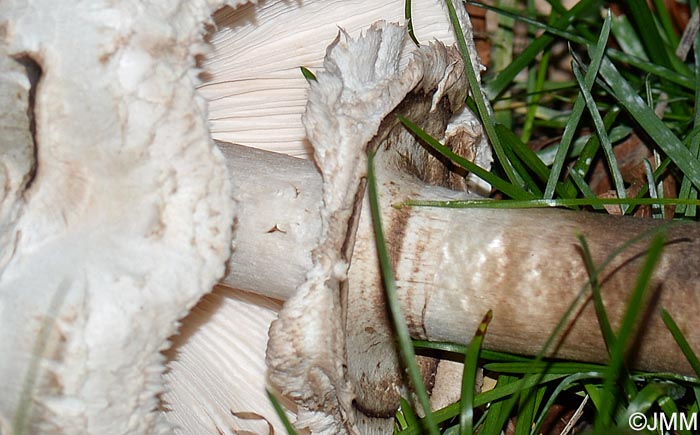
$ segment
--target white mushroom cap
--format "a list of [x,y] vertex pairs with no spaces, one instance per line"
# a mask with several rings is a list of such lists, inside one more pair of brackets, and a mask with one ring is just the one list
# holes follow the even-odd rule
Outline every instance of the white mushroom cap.
[[[194,58],[207,47],[202,43],[203,22],[208,19],[215,2],[197,1],[121,2],[43,1],[8,0],[0,3],[2,95],[17,93],[26,109],[31,81],[16,64],[16,58],[32,59],[42,70],[34,89],[33,125],[17,125],[31,136],[31,153],[27,153],[27,135],[6,135],[7,123],[0,138],[0,172],[11,189],[1,198],[0,295],[0,429],[4,432],[42,434],[171,433],[171,427],[158,410],[158,394],[163,390],[164,350],[182,318],[203,294],[207,293],[224,272],[224,263],[229,254],[234,207],[223,159],[209,136],[204,100],[194,91],[198,81]],[[36,174],[27,170],[36,158]]]

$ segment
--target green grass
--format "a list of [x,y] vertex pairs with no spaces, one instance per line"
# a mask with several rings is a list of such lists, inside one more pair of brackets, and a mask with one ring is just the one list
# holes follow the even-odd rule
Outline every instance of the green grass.
[[[478,207],[501,208],[561,207],[605,213],[605,206],[616,206],[624,214],[638,213],[643,207],[652,207],[654,217],[696,220],[700,175],[700,43],[685,60],[675,54],[682,35],[660,0],[653,0],[654,11],[643,0],[623,0],[616,3],[621,13],[611,14],[601,0],[582,0],[568,11],[559,0],[550,0],[551,12],[547,15],[538,14],[531,1],[493,0],[491,7],[468,1],[469,5],[492,10],[501,25],[490,33],[494,67],[487,72],[480,88],[472,68],[466,67],[471,90],[467,104],[476,111],[495,152],[494,168],[489,171],[476,167],[421,130],[413,120],[399,115],[400,122],[424,144],[494,186],[492,198],[463,201],[407,201],[394,207]],[[395,287],[376,207],[376,193],[370,165],[370,197],[373,202],[374,223],[392,318],[398,332],[401,354],[414,390],[425,407],[425,389],[415,371],[414,353],[465,362],[461,401],[420,418],[405,400],[396,416],[395,434],[416,435],[426,433],[500,435],[511,422],[514,435],[539,434],[549,412],[556,404],[565,403],[573,410],[579,406],[591,434],[629,434],[628,419],[635,413],[694,414],[700,410],[700,379],[668,373],[648,373],[630,370],[625,363],[636,322],[640,317],[652,273],[664,248],[664,226],[617,247],[601,264],[594,264],[585,239],[579,241],[590,277],[538,356],[528,357],[501,353],[480,348],[490,317],[488,313],[468,346],[409,340],[395,298]],[[543,358],[576,308],[591,294],[608,352],[608,365]],[[648,250],[619,328],[612,328],[602,300],[598,274],[618,255],[639,240],[648,240]],[[634,190],[615,152],[624,141],[636,138],[650,150],[641,186]],[[669,313],[662,310],[661,319],[699,377],[700,361]],[[569,77],[563,80],[553,75],[558,55],[554,50],[563,40],[571,56]],[[477,364],[496,384],[488,391],[475,392]],[[600,185],[593,184],[593,172],[606,174],[614,198],[600,198]],[[467,65],[471,61],[465,41],[458,38],[458,46]],[[525,37],[524,50],[514,51],[512,40]],[[453,5],[447,2],[453,26],[458,26]],[[546,147],[533,146],[541,139],[549,139]],[[410,0],[406,2],[406,18],[411,18]],[[527,33],[515,35],[520,24]],[[679,430],[680,435],[691,435],[691,430]],[[594,169],[598,161],[605,169]]]

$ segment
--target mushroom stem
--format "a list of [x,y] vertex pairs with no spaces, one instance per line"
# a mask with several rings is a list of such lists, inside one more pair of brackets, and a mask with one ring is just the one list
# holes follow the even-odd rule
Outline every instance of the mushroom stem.
[[238,216],[235,225],[237,229],[233,254],[229,260],[226,275],[220,283],[233,288],[248,289],[277,299],[286,300],[297,287],[304,281],[306,272],[311,268],[311,253],[320,233],[320,211],[322,188],[322,180],[313,162],[244,146],[221,142],[217,142],[225,157],[233,185],[244,212]]
[[[658,221],[561,210],[532,210],[457,209],[420,207],[395,209],[389,206],[410,198],[448,199],[463,194],[422,183],[413,177],[395,172],[380,178],[385,228],[405,316],[414,338],[463,343],[469,338],[464,332],[474,330],[487,310],[492,309],[495,315],[483,346],[490,349],[532,355],[538,353],[566,310],[589,279],[577,235],[585,236],[595,263],[599,264],[616,248],[637,235],[661,225]],[[308,270],[311,247],[321,228],[317,211],[321,201],[320,174],[312,164],[293,158],[219,142],[230,167],[247,167],[236,172],[237,189],[255,200],[243,200],[238,223],[248,229],[236,239],[236,253],[231,261],[239,267],[253,262],[258,274],[229,273],[221,283],[286,300],[304,280],[303,270]],[[700,334],[692,327],[700,301],[700,272],[692,263],[700,252],[700,226],[692,223],[670,227],[660,263],[655,270],[645,315],[640,324],[632,365],[640,369],[691,374],[692,370],[657,313],[661,306],[671,313],[693,348],[700,348]],[[599,274],[604,302],[614,330],[619,325],[645,256],[648,242],[642,240],[621,253]],[[369,219],[364,217],[359,224],[349,277],[350,286],[364,290],[357,305],[349,304],[349,317],[366,312],[383,312],[383,300],[378,278],[376,254]],[[588,299],[568,323],[559,345],[549,356],[603,363],[608,357],[592,302]],[[255,181],[263,172],[268,181],[265,187]]]

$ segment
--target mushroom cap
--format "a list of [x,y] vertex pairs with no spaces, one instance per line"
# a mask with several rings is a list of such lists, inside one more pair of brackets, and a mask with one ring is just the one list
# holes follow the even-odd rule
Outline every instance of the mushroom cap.
[[[216,2],[198,1],[165,1],[144,3],[134,0],[106,3],[65,0],[57,7],[53,1],[6,1],[0,4],[2,96],[16,92],[20,101],[12,115],[18,119],[16,135],[0,135],[0,174],[10,187],[0,202],[0,378],[4,382],[0,400],[0,429],[41,434],[126,433],[171,433],[172,427],[158,410],[158,394],[163,392],[164,350],[179,321],[222,275],[230,249],[234,204],[223,158],[208,134],[205,100],[194,90],[199,81],[194,58],[205,51],[202,32]],[[37,65],[41,75],[35,80],[16,63],[18,58]],[[20,118],[23,107],[32,117]]]

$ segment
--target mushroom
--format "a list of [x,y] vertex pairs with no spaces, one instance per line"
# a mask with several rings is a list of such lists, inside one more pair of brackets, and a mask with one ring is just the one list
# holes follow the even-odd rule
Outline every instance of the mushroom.
[[[403,14],[403,1],[383,2],[370,12],[358,7],[358,2],[307,1],[302,4],[294,2],[263,3],[258,9],[250,6],[234,11],[224,9],[215,15],[218,30],[211,39],[215,49],[210,59],[203,62],[209,79],[199,88],[210,102],[213,136],[259,147],[284,151],[297,155],[308,155],[309,144],[299,119],[306,103],[307,83],[298,70],[300,64],[313,70],[320,69],[327,43],[337,36],[341,26],[343,34],[357,34],[373,20],[383,18],[399,21]],[[236,428],[263,431],[265,423],[244,421],[232,415],[230,411],[255,411],[276,423],[275,417],[264,391],[264,366],[257,365],[257,376],[253,376],[253,357],[237,364],[241,354],[258,355],[263,352],[268,337],[257,332],[266,328],[276,314],[272,308],[256,318],[245,316],[245,322],[257,322],[256,332],[241,334],[241,307],[250,307],[255,297],[219,287],[185,320],[183,334],[173,338],[174,346],[169,352],[170,370],[166,375],[169,389],[163,396],[171,419],[190,433],[226,431]],[[237,233],[233,258],[229,262],[228,275],[221,284],[234,288],[251,289],[276,299],[287,299],[311,267],[310,252],[318,241],[321,181],[311,162],[284,158],[245,148],[228,147],[221,144],[232,174],[243,171],[257,178],[233,177],[232,181],[240,203],[237,227],[246,229]],[[419,40],[430,41],[433,35],[443,40],[453,41],[443,1],[413,1],[415,31]],[[301,36],[285,34],[283,38],[271,37],[270,17],[285,16],[285,27],[301,31]],[[265,110],[265,117],[244,128],[239,124],[250,119],[237,111],[238,106],[257,114]],[[255,47],[230,56],[233,44]],[[313,25],[313,38],[309,42],[305,26]],[[262,299],[261,306],[274,307],[275,303]],[[264,203],[269,198],[277,198],[265,209]],[[259,66],[258,58],[273,59]],[[305,47],[299,53],[300,37]],[[491,155],[484,155],[486,166]]]
[[[554,211],[500,211],[390,208],[405,197],[464,198],[469,194],[429,185],[436,180],[452,182],[392,117],[397,111],[414,119],[431,133],[469,140],[464,149],[488,161],[475,121],[461,109],[466,90],[459,55],[440,44],[413,49],[403,28],[383,22],[358,39],[342,36],[329,51],[325,66],[311,88],[306,124],[321,173],[309,164],[221,143],[240,205],[234,205],[221,151],[214,147],[206,123],[204,100],[193,89],[198,82],[195,57],[206,55],[200,28],[220,2],[122,2],[101,8],[67,0],[57,9],[47,2],[6,2],[0,5],[2,46],[0,54],[3,142],[0,253],[0,378],[8,380],[0,402],[0,430],[4,433],[171,433],[175,424],[228,423],[222,416],[230,405],[196,407],[189,415],[177,406],[208,397],[185,397],[212,369],[227,370],[226,355],[236,356],[229,339],[245,331],[246,349],[264,339],[259,329],[273,318],[278,303],[223,289],[202,301],[181,331],[163,399],[168,412],[158,411],[166,347],[180,320],[223,274],[231,239],[231,224],[238,209],[236,251],[224,283],[288,300],[273,327],[268,355],[272,383],[297,402],[297,423],[319,433],[383,432],[399,391],[405,390],[382,309],[374,247],[363,202],[366,150],[376,149],[383,212],[408,324],[417,338],[462,341],[488,307],[496,311],[486,345],[527,354],[536,351],[564,306],[541,303],[567,300],[587,279],[575,244],[558,239],[579,230],[587,233],[597,259],[618,242],[654,223]],[[697,273],[688,263],[697,253],[697,226],[674,230],[657,276],[654,306],[663,305],[678,319],[693,347],[700,341],[690,328],[695,314]],[[689,368],[652,315],[637,360],[638,367],[689,372]],[[584,308],[555,355],[601,361],[605,354],[590,307]],[[610,267],[604,283],[607,306],[615,323],[645,247],[639,243]],[[276,222],[261,234],[245,223],[249,216],[268,217],[282,196],[288,221]],[[282,257],[287,258],[283,277],[267,276],[259,266],[255,275],[239,273],[238,264],[271,264]],[[536,253],[550,252],[569,276],[548,275]],[[270,196],[245,198],[262,187],[255,177],[264,171],[277,178]],[[242,310],[233,322],[218,322],[220,308]],[[557,233],[522,232],[522,228],[537,228],[546,218]],[[197,350],[196,344],[208,340],[216,347]],[[385,401],[382,381],[393,395]],[[298,133],[287,141],[300,144]]]
[[125,1],[108,4],[65,0],[58,5],[47,1],[9,1],[0,3],[0,71],[2,105],[0,171],[4,188],[0,196],[0,378],[3,384],[0,399],[0,433],[41,434],[171,433],[172,426],[158,409],[166,358],[160,352],[169,346],[168,338],[177,331],[178,321],[223,275],[229,253],[235,204],[222,155],[214,145],[207,126],[205,100],[194,90],[198,81],[194,58],[207,50],[202,41],[202,23],[210,17],[215,2]]
[[[181,319],[224,273],[224,261],[229,255],[235,207],[220,151],[213,144],[207,124],[205,100],[194,90],[200,79],[195,61],[208,53],[203,30],[213,11],[226,3],[233,9],[246,1],[157,2],[146,5],[136,1],[90,5],[67,0],[58,8],[46,2],[7,1],[0,5],[0,21],[3,113],[2,176],[5,187],[1,198],[0,295],[1,348],[0,377],[8,380],[0,400],[0,427],[3,432],[29,433],[170,433],[171,413],[161,413],[159,395],[165,388],[162,377],[166,364],[161,352],[168,348]],[[415,2],[416,7],[439,8],[439,1]],[[260,10],[276,10],[274,2],[265,2]],[[327,6],[318,2],[304,2],[304,7]]]
[[[433,185],[437,179],[449,182],[449,177],[435,173],[428,154],[397,121],[395,114],[407,115],[436,137],[449,136],[449,119],[455,114],[463,127],[458,138],[473,138],[466,145],[476,145],[480,136],[478,124],[462,120],[468,113],[461,111],[465,88],[458,54],[439,45],[417,49],[412,63],[400,62],[400,54],[385,48],[410,44],[405,33],[389,25],[376,25],[363,38],[336,41],[328,50],[326,61],[311,89],[304,120],[323,182],[320,240],[312,253],[313,267],[285,304],[271,330],[267,357],[272,383],[298,404],[297,424],[316,433],[387,433],[405,386],[386,313],[367,203],[363,200],[366,152],[374,150],[383,220],[406,321],[414,338],[464,343],[490,308],[495,313],[483,346],[493,349],[532,355],[538,353],[576,295],[590,279],[575,236],[580,233],[586,236],[597,263],[628,239],[659,225],[652,221],[555,210],[501,210],[391,207],[409,198],[452,200],[474,196]],[[658,307],[664,307],[678,319],[692,346],[700,346],[700,336],[692,329],[695,309],[700,305],[697,284],[700,274],[691,264],[700,251],[700,227],[692,224],[670,229],[662,260],[655,272],[648,309],[632,365],[640,369],[692,374],[692,369],[658,315]],[[647,249],[645,241],[636,243],[606,267],[600,278],[606,307],[614,326],[619,324]],[[557,347],[547,355],[603,363],[608,356],[592,305],[589,300],[568,323]],[[352,60],[364,55],[374,61],[359,68]],[[231,149],[229,161],[244,151]],[[286,258],[293,259],[292,251],[285,249]]]
[[[309,139],[314,145],[320,173],[308,163],[220,142],[232,172],[252,175],[236,177],[237,191],[245,192],[238,225],[252,230],[239,233],[227,276],[221,283],[288,300],[272,330],[268,356],[272,383],[298,403],[297,424],[318,433],[386,433],[400,394],[405,392],[383,305],[370,224],[366,210],[358,214],[362,202],[365,150],[376,147],[384,217],[407,322],[416,338],[464,342],[489,308],[496,314],[485,343],[490,348],[528,354],[537,353],[575,295],[588,279],[575,235],[585,234],[598,262],[625,240],[655,226],[653,222],[562,211],[411,209],[390,207],[408,198],[445,199],[467,198],[471,195],[429,185],[436,180],[451,182],[450,177],[436,171],[426,153],[395,120],[395,113],[408,115],[434,134],[467,138],[465,150],[481,142],[479,127],[459,103],[466,90],[457,55],[425,48],[413,53],[405,33],[382,24],[358,40],[341,36],[329,49],[325,65],[311,89],[305,120]],[[693,345],[700,343],[691,326],[697,299],[694,290],[696,273],[688,266],[679,275],[672,269],[697,255],[698,226],[692,225],[670,231],[670,241],[655,279],[655,298],[650,310],[663,305],[678,318]],[[690,368],[660,320],[652,315],[640,334],[643,339],[635,365],[640,368],[691,373]],[[647,245],[641,241],[615,260],[603,273],[605,301],[614,323],[619,322]],[[589,301],[570,324],[554,356],[603,362],[607,354]],[[464,118],[458,135],[446,124],[453,110]],[[207,355],[197,355],[189,367],[207,366]],[[450,62],[423,62],[429,56],[450,58]],[[184,365],[171,373],[173,380],[180,378]],[[191,379],[207,378],[189,368]],[[192,358],[185,341],[180,354]],[[265,174],[267,184],[257,183],[257,174]],[[403,56],[416,56],[411,68]],[[431,77],[429,63],[441,73]],[[350,59],[374,59],[359,65]],[[173,390],[170,399],[177,403],[179,393]],[[472,157],[479,156],[480,146],[473,147]],[[251,264],[251,271],[240,270],[242,264]],[[389,52],[399,61],[387,62]],[[385,49],[398,46],[406,52]],[[216,417],[224,419],[225,409]]]

